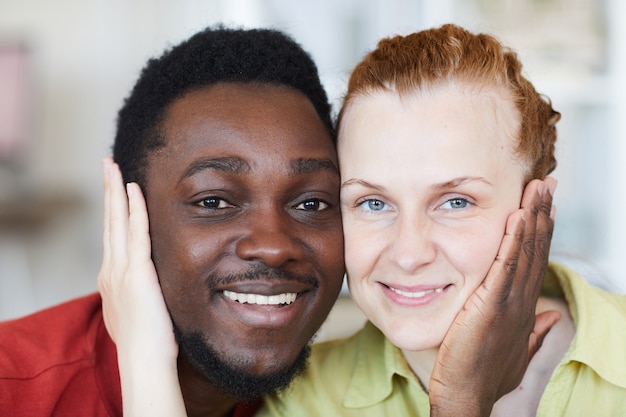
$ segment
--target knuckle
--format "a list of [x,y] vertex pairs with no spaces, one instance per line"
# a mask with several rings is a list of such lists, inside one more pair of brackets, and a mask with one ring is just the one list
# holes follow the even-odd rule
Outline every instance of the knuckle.
[[525,239],[525,240],[522,245],[522,250],[526,256],[528,256],[531,260],[534,255],[535,255],[537,248],[536,241],[537,243],[536,237],[534,234]]
[[518,259],[508,259],[503,262],[504,268],[508,277],[514,276],[516,274],[518,267]]
[[537,255],[544,257],[548,254],[550,246],[552,233],[544,233],[542,234],[538,234],[537,236],[536,243],[536,247]]
[[546,201],[542,201],[537,208],[539,212],[540,212],[549,217],[551,210],[552,205],[551,202]]

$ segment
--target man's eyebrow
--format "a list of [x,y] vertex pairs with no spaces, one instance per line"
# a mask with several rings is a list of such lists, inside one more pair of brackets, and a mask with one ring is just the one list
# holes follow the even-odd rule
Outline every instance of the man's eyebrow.
[[291,171],[294,175],[304,175],[325,170],[330,170],[336,173],[339,173],[338,169],[336,165],[331,159],[325,158],[320,159],[312,158],[299,158],[299,159],[292,161],[290,165]]
[[192,176],[199,172],[207,170],[213,170],[225,172],[230,172],[234,173],[239,172],[250,172],[250,165],[243,159],[236,157],[213,157],[211,158],[204,158],[194,161],[187,169],[182,176],[181,180]]

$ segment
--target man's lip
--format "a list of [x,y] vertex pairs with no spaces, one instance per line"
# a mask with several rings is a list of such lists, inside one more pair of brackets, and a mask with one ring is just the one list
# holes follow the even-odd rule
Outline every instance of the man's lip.
[[283,293],[272,295],[265,295],[253,293],[240,293],[227,290],[223,291],[224,296],[232,301],[238,302],[243,304],[266,305],[289,305],[296,301],[298,293],[293,292]]
[[[224,312],[243,325],[260,329],[271,329],[276,330],[283,329],[288,330],[301,325],[302,320],[306,320],[307,315],[306,312],[312,301],[314,292],[310,291],[298,292],[294,301],[288,304],[262,304],[234,301],[222,292],[218,293],[220,302],[225,309]],[[292,292],[280,292],[277,294],[286,294]],[[254,292],[245,294],[257,294]]]
[[272,296],[287,293],[294,293],[299,294],[314,289],[312,285],[296,281],[272,280],[262,280],[264,281],[242,282],[235,283],[219,288],[215,288],[217,292],[229,291],[241,294],[254,294],[268,296]]

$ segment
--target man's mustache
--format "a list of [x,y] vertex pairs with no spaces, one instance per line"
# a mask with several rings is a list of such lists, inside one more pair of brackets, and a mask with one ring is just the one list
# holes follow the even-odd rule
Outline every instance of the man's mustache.
[[207,283],[210,289],[225,285],[232,284],[238,282],[248,282],[262,279],[279,280],[295,281],[308,284],[315,288],[319,288],[319,282],[316,276],[309,274],[296,274],[281,268],[273,268],[262,265],[251,266],[243,271],[229,273],[227,274],[211,274]]

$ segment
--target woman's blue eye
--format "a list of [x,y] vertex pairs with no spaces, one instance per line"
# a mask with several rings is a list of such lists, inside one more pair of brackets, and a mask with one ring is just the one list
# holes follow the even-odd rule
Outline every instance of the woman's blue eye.
[[442,205],[442,208],[453,209],[459,209],[466,208],[466,207],[471,204],[465,199],[459,198],[455,198],[449,200]]
[[385,209],[386,205],[383,201],[376,199],[369,199],[364,201],[359,204],[361,206],[365,206],[366,209],[373,211],[381,211]]

